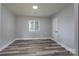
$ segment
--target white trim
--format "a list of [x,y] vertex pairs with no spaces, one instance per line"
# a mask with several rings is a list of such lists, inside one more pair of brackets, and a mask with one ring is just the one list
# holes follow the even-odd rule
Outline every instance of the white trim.
[[40,38],[17,38],[14,40],[33,40],[44,39],[51,39],[51,37],[42,37]]
[[15,41],[15,39],[10,42],[6,44],[1,48],[0,47],[0,51],[1,51],[11,44]]
[[69,51],[74,54],[76,55],[76,50],[68,47],[65,45],[55,40],[55,38],[52,38],[52,40],[53,40],[57,43],[63,47],[68,51]]

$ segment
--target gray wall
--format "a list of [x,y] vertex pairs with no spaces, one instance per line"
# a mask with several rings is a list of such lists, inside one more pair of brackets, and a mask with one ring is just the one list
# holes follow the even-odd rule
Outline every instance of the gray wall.
[[[78,40],[77,38],[78,42],[77,41],[78,44],[78,57],[79,55],[79,36],[77,34]],[[78,4],[78,23],[79,21],[79,2]],[[79,32],[79,22],[78,24],[78,34]]]
[[78,10],[79,6],[76,2],[76,4],[74,4],[75,10],[75,14],[74,12],[75,16],[75,20],[74,23],[75,23],[74,27],[76,28],[74,28],[75,34],[74,32],[75,36],[75,42],[74,40],[75,44],[75,47],[77,55],[78,55],[78,49],[79,51],[78,46],[78,15],[79,17],[78,13],[79,9]]
[[5,7],[1,4],[1,13],[0,11],[1,17],[0,16],[1,20],[0,18],[1,22],[0,27],[1,32],[0,33],[1,34],[0,37],[1,35],[0,42],[0,48],[4,47],[4,46],[10,42],[15,39],[15,37],[14,32],[15,34],[14,30],[15,32],[14,23],[14,15]]
[[[51,20],[49,18],[45,17],[31,17],[21,16],[17,16],[16,19],[16,37],[19,38],[38,38],[47,37],[51,37]],[[29,32],[29,26],[28,21],[30,20],[39,20],[40,22],[40,31],[36,32]]]
[[[74,36],[74,23],[75,17],[74,10],[75,12],[74,8],[74,4],[72,4],[70,5],[62,10],[62,11],[55,15],[52,19],[52,28],[53,26],[52,31],[52,36],[53,36],[58,39],[54,39],[58,42],[59,42],[68,48],[72,49],[72,50],[76,49],[74,47],[74,39],[75,41]],[[57,27],[54,27],[54,25],[57,25]],[[59,31],[57,33],[54,31]],[[55,21],[57,18],[57,22]],[[55,23],[54,24],[54,22],[55,22]],[[56,23],[58,24],[55,24]]]
[[1,3],[0,5],[0,44],[1,42]]

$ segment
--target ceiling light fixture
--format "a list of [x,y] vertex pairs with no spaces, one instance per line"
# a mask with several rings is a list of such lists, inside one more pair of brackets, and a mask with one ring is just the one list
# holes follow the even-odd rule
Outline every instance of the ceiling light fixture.
[[34,5],[33,8],[33,9],[37,10],[35,9],[38,9],[38,6]]

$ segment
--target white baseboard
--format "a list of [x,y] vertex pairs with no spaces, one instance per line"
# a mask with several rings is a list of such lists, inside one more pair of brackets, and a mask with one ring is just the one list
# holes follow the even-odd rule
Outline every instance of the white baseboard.
[[75,55],[76,55],[76,50],[68,47],[65,45],[57,41],[53,38],[51,39],[53,40],[63,47],[68,51],[69,51]]
[[39,38],[16,38],[16,40],[32,40],[43,39],[51,39],[51,37],[41,37]]
[[0,51],[1,51],[7,47],[15,41],[15,39],[5,45],[1,48],[0,47]]

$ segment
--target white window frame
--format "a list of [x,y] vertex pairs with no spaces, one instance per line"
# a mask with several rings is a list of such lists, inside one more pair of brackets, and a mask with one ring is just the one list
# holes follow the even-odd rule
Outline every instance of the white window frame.
[[[35,32],[40,31],[40,21],[38,20],[29,20],[28,24],[29,22],[29,32]],[[31,23],[32,22],[38,22],[38,29],[36,31],[35,29],[33,30],[30,29]]]

